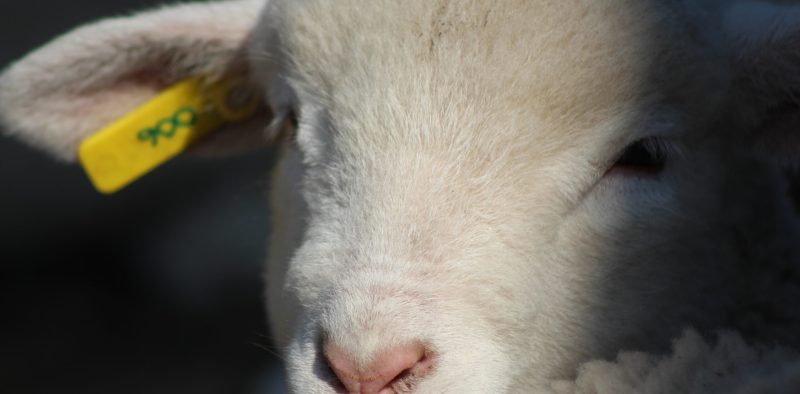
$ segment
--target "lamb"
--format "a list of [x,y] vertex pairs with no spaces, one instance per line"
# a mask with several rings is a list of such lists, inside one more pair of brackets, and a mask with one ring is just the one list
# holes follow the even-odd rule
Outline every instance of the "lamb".
[[799,139],[792,129],[797,123],[800,6],[751,0],[539,0],[409,1],[232,0],[178,5],[81,27],[10,66],[0,78],[0,118],[8,133],[63,160],[73,160],[80,141],[178,81],[199,75],[211,81],[235,75],[262,90],[266,104],[251,120],[220,130],[208,144],[238,150],[252,138],[281,146],[281,158],[273,173],[270,201],[274,219],[266,273],[269,323],[277,345],[285,351],[289,386],[293,393],[540,393],[800,392],[800,311],[791,304],[800,295],[799,224],[787,195],[781,164],[792,163]]

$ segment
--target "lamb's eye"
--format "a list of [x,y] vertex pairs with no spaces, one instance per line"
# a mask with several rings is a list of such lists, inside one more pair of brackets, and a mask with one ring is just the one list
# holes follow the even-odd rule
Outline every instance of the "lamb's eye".
[[667,157],[667,150],[665,144],[657,138],[647,138],[635,142],[630,145],[623,151],[609,171],[609,173],[622,172],[633,172],[633,173],[654,175],[658,174],[663,170]]
[[297,111],[295,109],[291,109],[288,116],[288,121],[289,121],[292,128],[296,130],[299,125],[299,120],[297,115]]

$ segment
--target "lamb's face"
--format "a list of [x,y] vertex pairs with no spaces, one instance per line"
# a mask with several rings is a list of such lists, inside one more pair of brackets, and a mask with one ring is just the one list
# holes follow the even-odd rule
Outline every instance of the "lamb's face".
[[[288,56],[267,66],[287,77],[299,122],[294,143],[288,149],[277,182],[302,174],[296,196],[278,196],[280,210],[293,200],[303,200],[291,212],[308,211],[295,236],[276,235],[272,248],[293,250],[272,256],[274,265],[290,264],[284,280],[281,268],[272,268],[271,314],[276,336],[289,342],[289,372],[296,393],[333,392],[337,376],[350,390],[384,384],[403,372],[393,386],[399,393],[411,386],[420,392],[496,392],[570,374],[578,362],[590,356],[610,356],[621,346],[662,346],[689,319],[700,320],[675,305],[691,303],[693,312],[704,312],[693,275],[718,269],[702,251],[719,227],[721,182],[725,148],[707,132],[715,98],[696,94],[724,82],[724,71],[690,80],[685,66],[690,55],[695,76],[709,60],[692,54],[694,49],[666,47],[686,30],[642,2],[567,2],[548,11],[524,2],[441,6],[422,0],[411,5],[376,2],[343,12],[331,5],[308,2],[273,9],[263,24],[281,32],[280,38],[253,50],[255,59],[281,45]],[[291,246],[280,244],[294,238],[303,241]],[[717,258],[725,254],[724,247],[712,253]]]
[[[248,134],[262,141],[265,124],[282,124],[280,114],[296,113],[299,121],[276,172],[272,203],[275,221],[270,249],[268,309],[275,339],[288,349],[290,380],[296,393],[333,393],[340,384],[351,392],[471,393],[536,392],[532,385],[572,374],[581,360],[612,355],[622,348],[661,348],[685,323],[701,328],[721,323],[731,301],[724,288],[737,289],[739,260],[733,255],[744,219],[730,214],[778,192],[752,188],[768,172],[740,154],[732,134],[765,144],[785,140],[783,152],[797,150],[798,34],[800,7],[755,1],[525,0],[452,2],[427,0],[230,0],[190,3],[90,25],[70,33],[27,56],[0,75],[0,120],[10,133],[65,160],[74,159],[80,141],[182,79],[234,76],[241,82],[266,85],[272,112],[263,107],[250,119],[220,129],[209,145],[246,145]],[[250,45],[251,63],[243,61],[244,46]]]

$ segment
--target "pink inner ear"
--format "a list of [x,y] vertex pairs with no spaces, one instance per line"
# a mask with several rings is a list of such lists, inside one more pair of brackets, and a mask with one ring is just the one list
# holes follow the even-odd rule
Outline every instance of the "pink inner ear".
[[259,0],[247,1],[225,1],[189,3],[155,10],[128,17],[108,19],[76,29],[34,52],[7,69],[0,78],[0,114],[7,130],[33,146],[39,147],[64,160],[74,160],[78,145],[84,138],[145,102],[170,85],[192,76],[221,76],[228,73],[245,76],[248,68],[246,49],[248,36],[255,26],[264,4]]
[[[172,84],[179,81],[169,81],[170,75],[163,70],[169,70],[172,62],[167,54],[161,54],[154,59],[147,59],[145,64],[137,65],[133,64],[129,70],[119,70],[121,74],[99,81],[96,85],[76,90],[67,88],[63,93],[47,98],[51,111],[75,122],[75,130],[81,130],[90,133],[106,125],[124,115],[147,101]],[[85,133],[77,133],[76,142],[83,138]]]
[[159,91],[179,81],[168,81],[167,76],[162,72],[157,71],[168,69],[170,62],[166,59],[161,59],[145,66],[120,76],[117,81],[117,83],[138,85],[144,88],[148,88],[154,91]]
[[66,93],[58,94],[40,102],[42,108],[46,107],[50,115],[60,123],[57,132],[64,130],[56,136],[42,133],[41,138],[59,139],[62,146],[71,146],[70,150],[75,150],[83,139],[131,111],[155,96],[159,90],[154,82],[148,85],[138,84],[128,81],[118,83],[114,89],[80,93]]

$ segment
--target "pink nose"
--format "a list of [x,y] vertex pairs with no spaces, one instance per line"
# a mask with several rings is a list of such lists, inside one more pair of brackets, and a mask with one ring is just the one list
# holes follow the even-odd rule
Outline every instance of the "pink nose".
[[379,354],[369,364],[359,367],[350,354],[334,344],[329,342],[324,344],[324,354],[330,367],[336,375],[348,394],[394,394],[395,390],[391,387],[397,384],[402,384],[404,388],[413,387],[417,381],[429,373],[434,368],[434,359],[421,344],[415,344],[396,347]]

